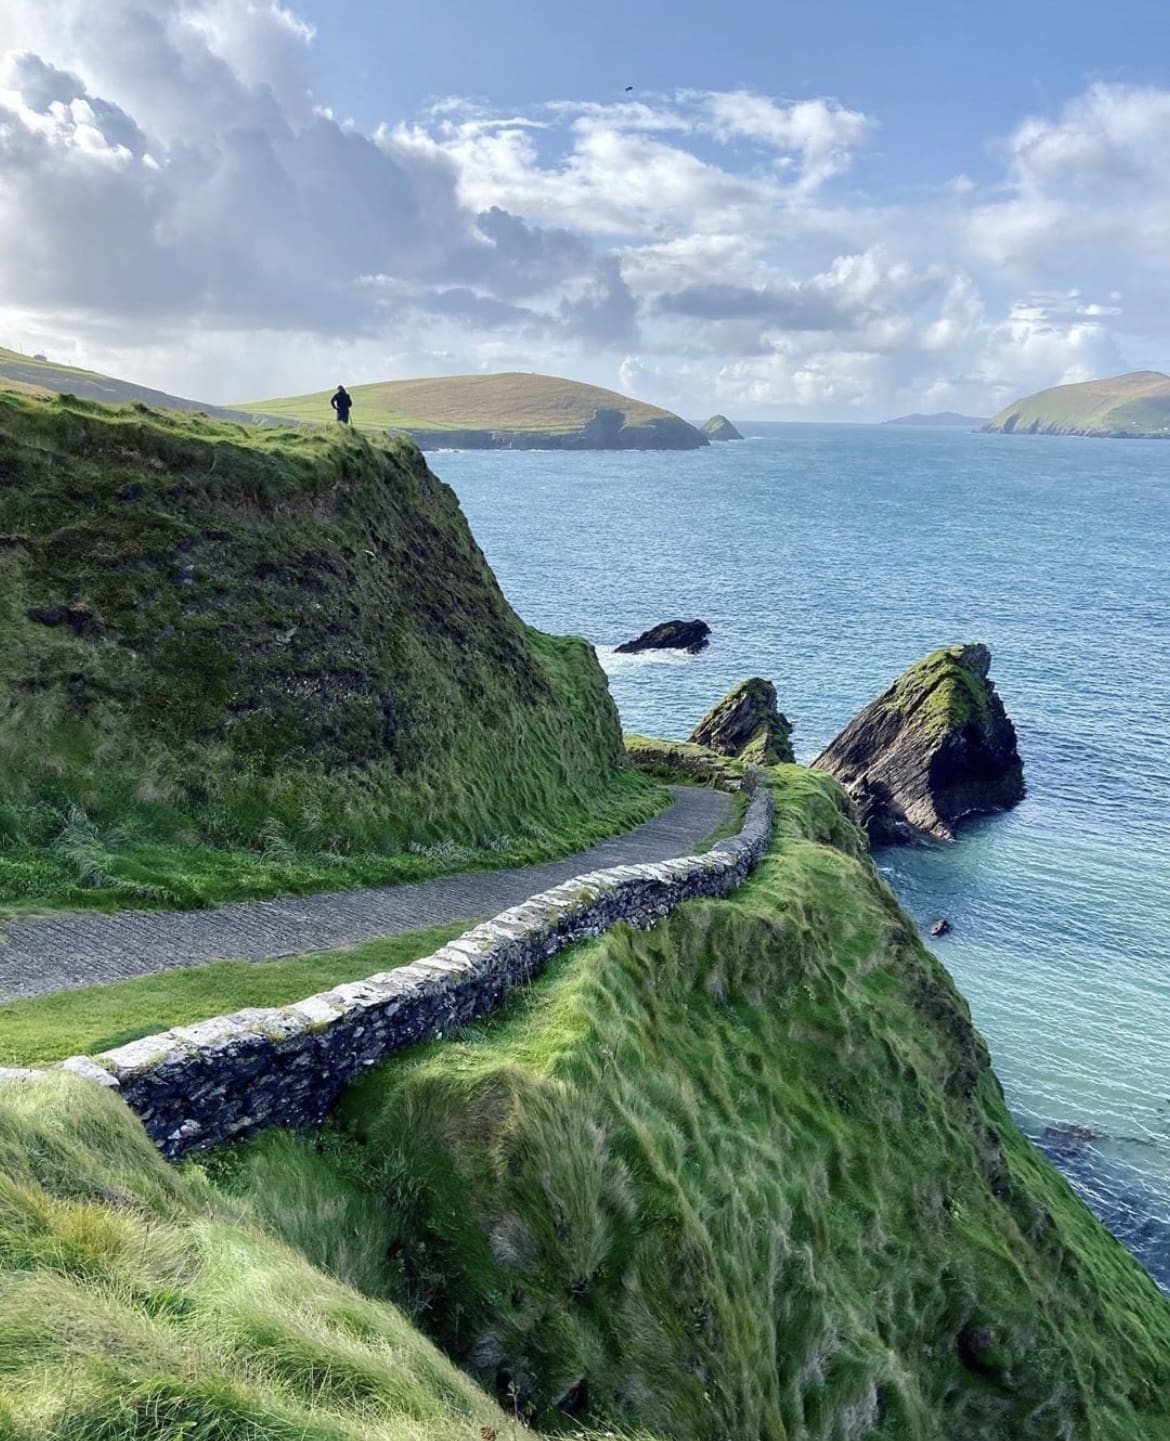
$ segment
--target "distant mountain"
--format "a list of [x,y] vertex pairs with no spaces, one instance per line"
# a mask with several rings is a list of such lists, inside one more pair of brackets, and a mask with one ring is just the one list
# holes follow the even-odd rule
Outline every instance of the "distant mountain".
[[986,417],[974,417],[950,411],[928,413],[915,413],[888,420],[882,423],[888,426],[939,427],[962,427],[970,429],[983,428],[987,423]]
[[[671,412],[606,389],[563,378],[531,373],[465,375],[374,383],[348,387],[353,400],[352,423],[364,429],[405,431],[424,449],[456,448],[691,449],[709,444],[707,435]],[[302,421],[330,421],[330,391],[251,402],[239,407],[250,412]]]
[[993,418],[985,427],[989,432],[1006,433],[1083,435],[1093,437],[1170,439],[1170,377],[1157,371],[1138,371],[1110,378],[1054,387],[1015,402]]
[[31,357],[0,347],[0,388],[41,395],[66,393],[85,399],[114,404],[138,402],[156,409],[204,413],[215,418],[254,423],[257,417],[244,413],[188,399],[95,372],[54,363],[47,360]]

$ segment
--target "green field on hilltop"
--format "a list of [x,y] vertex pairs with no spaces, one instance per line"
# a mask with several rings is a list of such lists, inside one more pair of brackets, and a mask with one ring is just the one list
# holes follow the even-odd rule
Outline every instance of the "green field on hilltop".
[[1056,387],[1017,401],[1000,412],[987,424],[987,430],[1006,433],[1077,434],[1159,438],[1170,437],[1170,377],[1154,371],[1142,371],[1111,378]]
[[536,633],[511,612],[452,494],[405,439],[375,446],[353,432],[260,428],[61,398],[46,400],[0,393],[0,464],[4,501],[0,548],[0,906],[205,904],[235,898],[417,878],[458,867],[506,864],[569,852],[653,814],[666,797],[626,763],[616,712],[601,668],[586,642]]
[[[540,432],[556,435],[578,431],[591,420],[598,408],[620,410],[632,426],[669,418],[671,413],[605,389],[571,380],[529,373],[438,377],[347,386],[354,401],[352,423],[360,428],[442,432],[458,430]],[[243,403],[237,409],[296,420],[325,422],[332,421],[331,390],[308,395]]]
[[[685,1441],[734,1437],[801,1438],[806,1441],[1158,1441],[1170,1433],[1170,1303],[1014,1127],[965,1004],[877,874],[832,782],[795,766],[776,769],[777,833],[768,859],[732,899],[686,904],[648,933],[621,927],[554,960],[546,977],[468,1033],[392,1058],[349,1088],[334,1129],[318,1141],[275,1132],[221,1158],[221,1182],[278,1236],[368,1294],[393,1299],[472,1376],[539,1427],[626,1426]],[[329,1214],[346,1216],[344,1237],[314,1222],[327,1200]]]

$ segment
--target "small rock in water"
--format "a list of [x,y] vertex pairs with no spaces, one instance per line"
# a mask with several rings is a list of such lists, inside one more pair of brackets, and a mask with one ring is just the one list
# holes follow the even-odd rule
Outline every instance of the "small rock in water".
[[944,936],[950,933],[952,928],[950,921],[944,917],[933,922],[930,927],[930,932],[931,936],[938,937]]
[[697,619],[691,621],[673,620],[656,625],[633,640],[619,645],[616,649],[618,653],[637,653],[651,649],[680,649],[696,655],[707,646],[711,630],[706,622]]

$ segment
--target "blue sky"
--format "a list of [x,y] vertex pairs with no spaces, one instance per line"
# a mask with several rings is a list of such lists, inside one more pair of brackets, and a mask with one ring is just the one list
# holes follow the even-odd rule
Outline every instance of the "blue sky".
[[390,376],[492,369],[542,369],[607,383],[698,417],[716,408],[744,418],[871,419],[909,409],[956,408],[979,414],[1039,386],[1170,361],[1170,18],[1153,0],[994,3],[662,3],[442,3],[292,0],[0,0],[0,48],[20,39],[0,63],[0,340],[212,400],[241,400]]

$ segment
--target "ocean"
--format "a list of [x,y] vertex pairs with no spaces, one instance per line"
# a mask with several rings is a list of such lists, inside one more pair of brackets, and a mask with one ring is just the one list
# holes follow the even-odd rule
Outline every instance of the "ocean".
[[[744,427],[747,440],[689,453],[448,452],[430,456],[433,468],[453,486],[509,599],[525,620],[546,630],[584,635],[596,645],[627,731],[681,738],[732,684],[755,673],[774,681],[801,760],[811,759],[859,709],[923,653],[956,641],[986,641],[993,653],[992,675],[1019,733],[1029,797],[1014,813],[967,823],[957,844],[882,851],[874,858],[919,926],[946,915],[953,931],[932,944],[969,1001],[1017,1120],[1163,1287],[1170,1289],[1170,634],[1170,443],[992,436],[947,430],[800,425]],[[663,619],[700,617],[714,628],[704,655],[616,656],[613,647]]]

